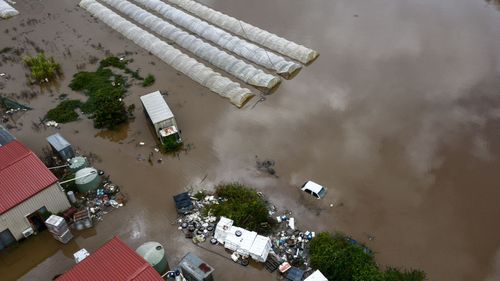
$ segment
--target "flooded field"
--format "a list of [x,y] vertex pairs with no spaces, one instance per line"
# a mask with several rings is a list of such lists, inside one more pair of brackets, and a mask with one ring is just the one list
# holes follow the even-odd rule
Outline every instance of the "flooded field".
[[[194,251],[215,267],[215,280],[272,280],[274,276],[261,269],[241,266],[198,248],[180,235],[173,222],[177,219],[171,196],[183,190],[206,188],[222,181],[239,181],[255,186],[280,208],[292,210],[300,228],[346,232],[376,250],[379,264],[422,269],[428,273],[429,280],[492,281],[500,279],[500,227],[495,223],[500,216],[500,95],[500,13],[491,1],[473,0],[441,1],[379,0],[255,1],[207,0],[202,2],[216,9],[319,51],[320,57],[293,79],[285,82],[262,102],[256,96],[241,110],[177,72],[93,18],[77,6],[78,1],[18,1],[15,7],[22,14],[6,21],[0,21],[0,47],[23,47],[25,54],[33,54],[38,47],[61,63],[64,76],[52,89],[29,88],[25,76],[27,72],[19,61],[1,63],[0,71],[9,74],[11,79],[0,78],[0,94],[14,96],[34,109],[16,118],[13,134],[39,154],[47,144],[45,138],[57,130],[80,150],[98,155],[93,165],[105,170],[130,198],[128,205],[108,215],[92,231],[80,233],[70,244],[62,246],[45,233],[0,254],[0,274],[2,280],[48,280],[72,266],[72,252],[83,247],[92,252],[117,234],[133,248],[147,241],[157,241],[166,246],[170,265],[175,265],[186,252]],[[100,132],[92,128],[92,121],[83,116],[79,121],[62,125],[60,130],[52,128],[35,130],[31,125],[57,104],[60,93],[84,100],[83,95],[71,91],[67,86],[77,67],[94,72],[97,66],[94,59],[130,51],[131,68],[156,75],[156,82],[151,88],[131,87],[125,101],[136,106],[136,119],[116,132]],[[156,144],[141,107],[138,97],[157,89],[168,91],[166,99],[175,115],[185,141],[190,149],[176,157],[161,155],[153,150]],[[303,196],[297,188],[309,178],[330,188],[326,199],[319,203]],[[277,178],[256,170],[256,158],[275,160]],[[153,151],[152,161],[146,161]]]

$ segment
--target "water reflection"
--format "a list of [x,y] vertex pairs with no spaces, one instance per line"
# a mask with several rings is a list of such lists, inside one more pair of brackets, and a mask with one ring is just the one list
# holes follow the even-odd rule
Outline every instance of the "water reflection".
[[485,0],[488,4],[492,4],[492,5],[496,6],[496,8],[500,10],[500,0]]

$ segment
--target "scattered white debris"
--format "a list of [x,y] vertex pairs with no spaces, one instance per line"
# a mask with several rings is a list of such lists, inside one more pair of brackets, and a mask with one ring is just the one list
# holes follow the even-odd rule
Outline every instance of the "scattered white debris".
[[55,128],[59,127],[59,124],[56,122],[52,120],[48,121],[44,124],[48,127],[55,127]]

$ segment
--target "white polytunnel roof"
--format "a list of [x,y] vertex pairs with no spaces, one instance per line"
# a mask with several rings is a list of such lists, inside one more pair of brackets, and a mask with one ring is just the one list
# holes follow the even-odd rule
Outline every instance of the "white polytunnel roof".
[[259,69],[248,63],[209,44],[198,38],[143,9],[125,0],[102,0],[102,2],[115,9],[164,38],[175,43],[198,57],[223,70],[246,83],[253,86],[269,90],[280,84],[280,79]]
[[4,0],[0,0],[0,18],[6,19],[17,15],[20,13],[5,1]]
[[146,111],[154,124],[174,117],[174,116],[168,105],[159,91],[154,92],[140,97],[142,103]]
[[240,84],[233,81],[192,58],[148,32],[120,16],[108,8],[94,0],[83,0],[78,4],[91,14],[124,36],[160,59],[178,71],[181,72],[200,84],[223,97],[227,98],[236,106],[241,107],[254,95],[248,88],[242,88]]
[[256,64],[275,71],[286,78],[292,77],[298,73],[302,67],[302,64],[287,60],[283,57],[267,50],[257,45],[242,39],[229,33],[222,29],[212,25],[200,19],[170,5],[158,0],[131,0],[149,9],[156,12],[166,19],[183,28],[201,37],[246,59]]
[[210,23],[220,27],[246,39],[261,45],[279,53],[299,61],[302,63],[307,64],[311,62],[318,57],[319,54],[313,50],[285,39],[242,21],[212,9],[197,2],[190,0],[167,0],[167,1],[176,5],[196,16]]

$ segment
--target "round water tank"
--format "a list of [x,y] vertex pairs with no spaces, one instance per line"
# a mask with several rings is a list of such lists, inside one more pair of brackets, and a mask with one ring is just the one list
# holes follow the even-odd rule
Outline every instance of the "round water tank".
[[76,172],[79,170],[88,166],[86,157],[78,156],[77,157],[71,158],[69,161],[69,167],[72,172]]
[[79,191],[83,193],[97,189],[100,183],[100,178],[98,174],[98,171],[94,168],[88,167],[90,168],[85,168],[81,169],[75,173],[75,178],[76,178],[75,182]]
[[161,275],[168,271],[169,268],[164,247],[160,243],[154,242],[146,242],[137,248],[136,252],[142,257]]

